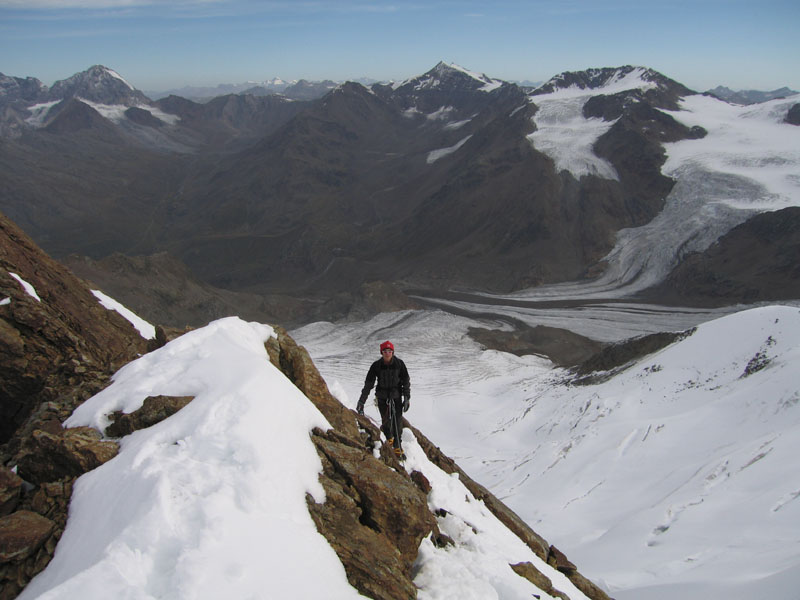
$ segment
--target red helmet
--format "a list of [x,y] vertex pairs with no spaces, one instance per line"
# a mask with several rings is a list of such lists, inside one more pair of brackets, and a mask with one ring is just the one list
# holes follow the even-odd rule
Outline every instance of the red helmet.
[[382,352],[386,349],[390,349],[394,352],[394,347],[392,343],[391,342],[387,340],[380,345],[380,351]]

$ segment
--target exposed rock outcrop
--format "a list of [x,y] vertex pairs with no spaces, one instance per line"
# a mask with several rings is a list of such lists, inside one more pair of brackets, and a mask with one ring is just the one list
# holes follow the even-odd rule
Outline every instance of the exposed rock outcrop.
[[18,475],[4,466],[0,466],[0,516],[4,516],[13,512],[19,502],[23,481]]
[[57,540],[54,534],[57,526],[52,521],[32,511],[21,510],[0,519],[0,600],[10,600],[16,597],[32,577],[43,569],[51,558]]
[[125,436],[137,430],[146,428],[158,423],[175,413],[188,404],[194,398],[190,396],[160,396],[147,396],[140,409],[128,414],[116,412],[109,416],[112,422],[104,431],[107,436],[116,438]]
[[13,458],[19,468],[18,474],[26,481],[36,484],[42,484],[65,478],[74,478],[99,466],[117,455],[118,447],[116,443],[101,440],[102,436],[98,431],[87,427],[78,427],[53,433],[36,429],[32,435],[24,440],[20,452]]

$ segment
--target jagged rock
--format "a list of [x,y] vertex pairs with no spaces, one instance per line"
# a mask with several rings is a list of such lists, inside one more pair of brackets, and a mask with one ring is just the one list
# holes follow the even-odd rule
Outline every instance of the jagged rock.
[[358,496],[362,523],[388,537],[400,552],[407,567],[411,566],[416,557],[420,541],[433,530],[435,521],[427,506],[426,497],[405,473],[401,475],[362,449],[356,449],[316,436],[314,440],[317,449],[323,453],[334,469],[334,476],[343,478]]
[[358,416],[333,397],[305,349],[297,345],[284,329],[275,327],[277,338],[271,339],[266,345],[270,359],[317,406],[334,428],[328,431],[315,430],[312,437],[323,465],[320,480],[326,493],[326,503],[318,504],[308,497],[309,511],[318,529],[335,550],[345,569],[350,583],[364,595],[380,600],[404,600],[416,597],[416,589],[412,581],[411,568],[422,538],[433,533],[438,541],[441,537],[434,517],[427,508],[426,495],[400,465],[394,452],[383,445],[378,460],[372,455],[371,448],[380,438],[379,430],[367,419]]
[[432,491],[432,487],[430,483],[423,473],[415,470],[410,475],[411,480],[415,483],[420,490],[426,495]]
[[554,546],[550,546],[547,561],[549,564],[558,570],[563,573],[568,574],[577,570],[577,567],[559,550]]
[[20,476],[25,480],[35,484],[51,482],[68,477],[74,477],[89,471],[113,458],[118,452],[117,443],[102,441],[100,432],[88,427],[78,427],[64,430],[60,435],[38,430],[34,431],[31,437],[25,440],[20,451],[15,458]]
[[551,596],[559,598],[563,600],[569,600],[568,596],[553,587],[552,581],[540,571],[530,562],[521,562],[523,563],[511,564],[510,566],[517,574],[526,579]]
[[12,512],[16,507],[18,503],[22,486],[23,480],[8,468],[0,465],[0,516],[6,515]]
[[140,429],[149,427],[165,419],[178,411],[189,403],[195,397],[191,396],[176,397],[159,395],[147,397],[140,408],[128,415],[118,411],[110,415],[112,422],[104,431],[108,437],[122,437]]
[[361,439],[353,412],[347,409],[330,393],[324,380],[319,373],[305,348],[298,346],[285,330],[279,327],[275,327],[277,339],[273,338],[265,344],[272,363],[284,372],[287,377],[313,402],[335,429],[344,435],[355,440]]
[[595,584],[587,579],[578,572],[577,568],[566,556],[566,555],[554,546],[550,546],[547,561],[550,565],[566,575],[574,585],[588,597],[594,600],[610,600],[607,594]]
[[31,578],[42,570],[48,563],[56,546],[55,523],[37,513],[21,510],[0,519],[0,600],[11,600],[17,596]]
[[[351,482],[349,469],[358,468],[370,460],[370,470],[380,470],[382,476],[393,471],[366,453],[323,438],[316,434],[313,438],[323,463],[323,472],[320,479],[326,494],[326,503],[318,504],[308,497],[309,511],[319,531],[329,542],[344,566],[349,582],[364,595],[379,600],[405,600],[416,597],[416,589],[411,579],[408,557],[404,555],[380,527],[386,516],[376,505],[376,498],[370,496],[371,490],[362,486],[360,490]],[[408,522],[405,514],[395,513],[400,522],[392,528],[395,534]],[[394,481],[400,485],[401,476],[395,473]],[[401,544],[407,549],[413,542],[409,541]]]
[[45,542],[54,531],[56,525],[52,521],[34,512],[22,510],[0,518],[0,562],[21,561],[35,553]]
[[612,600],[604,591],[577,571],[573,571],[566,574],[571,583],[589,598],[596,600]]
[[59,536],[65,527],[67,518],[67,510],[73,487],[76,476],[57,481],[41,484],[31,497],[29,505],[30,509],[39,514],[55,522],[58,528],[57,532]]

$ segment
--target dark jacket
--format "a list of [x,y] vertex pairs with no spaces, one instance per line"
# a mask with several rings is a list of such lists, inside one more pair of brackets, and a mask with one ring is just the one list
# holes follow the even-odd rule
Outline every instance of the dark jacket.
[[377,381],[376,396],[380,399],[410,398],[410,378],[406,367],[403,361],[394,355],[387,365],[382,358],[375,361],[370,367],[361,393],[360,402],[364,402],[373,386]]

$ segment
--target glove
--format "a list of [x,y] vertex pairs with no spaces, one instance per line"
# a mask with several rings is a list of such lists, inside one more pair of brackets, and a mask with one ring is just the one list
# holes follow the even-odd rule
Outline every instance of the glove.
[[410,406],[410,398],[411,397],[407,396],[403,399],[403,412],[407,412],[409,410]]
[[363,400],[359,400],[357,404],[357,413],[360,415],[364,415],[364,407],[365,403]]

